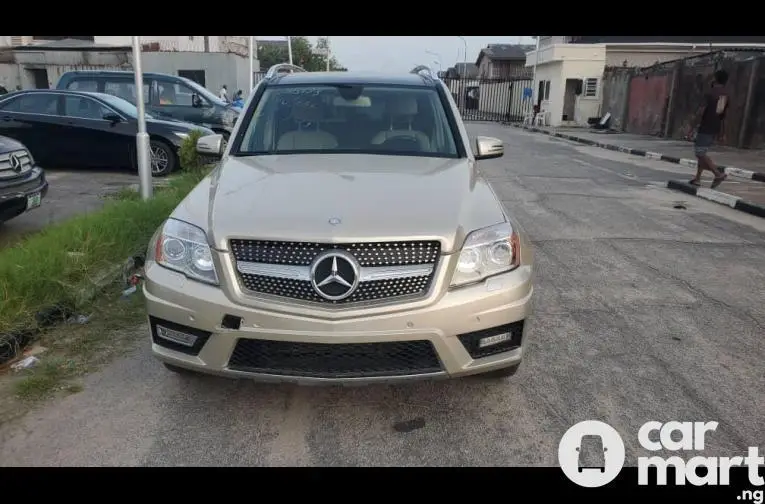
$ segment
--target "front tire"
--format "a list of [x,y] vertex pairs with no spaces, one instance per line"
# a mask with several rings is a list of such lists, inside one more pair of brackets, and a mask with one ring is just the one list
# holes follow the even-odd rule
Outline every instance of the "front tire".
[[166,143],[160,140],[151,139],[150,144],[150,156],[152,176],[157,177],[165,177],[174,171],[178,165],[178,158],[173,148]]

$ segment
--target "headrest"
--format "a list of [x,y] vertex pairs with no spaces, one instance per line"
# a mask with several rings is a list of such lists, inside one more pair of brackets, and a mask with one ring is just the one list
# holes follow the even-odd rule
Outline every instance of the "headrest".
[[301,101],[293,104],[291,111],[291,115],[293,119],[299,122],[316,122],[322,120],[322,112],[319,106],[309,102]]
[[412,116],[416,115],[418,110],[416,98],[411,96],[404,97],[396,97],[391,102],[388,109],[391,116]]

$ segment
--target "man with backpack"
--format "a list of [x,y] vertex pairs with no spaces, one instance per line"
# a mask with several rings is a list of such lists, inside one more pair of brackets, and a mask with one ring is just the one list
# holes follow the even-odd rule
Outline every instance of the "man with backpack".
[[727,72],[721,69],[714,73],[714,80],[710,90],[704,94],[703,110],[697,131],[694,148],[698,163],[696,176],[689,183],[695,186],[700,186],[702,173],[705,169],[711,171],[714,175],[714,179],[711,185],[713,189],[719,186],[727,177],[708,156],[708,150],[714,143],[716,138],[724,134],[724,119],[729,103],[729,97],[725,89],[728,78]]

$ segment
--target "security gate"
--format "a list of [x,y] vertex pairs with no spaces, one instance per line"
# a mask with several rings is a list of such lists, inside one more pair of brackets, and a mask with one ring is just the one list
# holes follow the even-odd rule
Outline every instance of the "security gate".
[[532,111],[532,79],[520,77],[514,78],[462,78],[445,78],[444,83],[451,92],[464,120],[473,121],[521,122],[526,114]]

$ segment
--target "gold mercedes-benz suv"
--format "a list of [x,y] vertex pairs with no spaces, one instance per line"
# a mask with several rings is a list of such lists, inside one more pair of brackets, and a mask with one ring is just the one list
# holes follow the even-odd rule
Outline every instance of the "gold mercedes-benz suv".
[[174,372],[194,371],[232,377],[303,383],[361,383],[486,374],[497,378],[515,374],[523,356],[533,293],[533,260],[531,243],[480,173],[479,161],[504,156],[502,141],[487,137],[470,139],[449,89],[425,66],[403,75],[372,75],[349,72],[313,73],[288,64],[272,67],[249,99],[227,143],[218,134],[199,138],[198,152],[221,159],[219,165],[183,200],[155,234],[147,252],[144,287],[153,354]]

